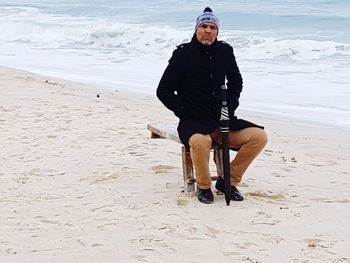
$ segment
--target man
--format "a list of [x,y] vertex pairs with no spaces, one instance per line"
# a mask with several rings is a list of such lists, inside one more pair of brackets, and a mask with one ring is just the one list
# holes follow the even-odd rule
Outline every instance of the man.
[[[212,141],[221,143],[221,134],[219,130],[219,125],[221,105],[221,86],[227,81],[228,102],[230,121],[229,144],[230,148],[239,149],[235,157],[230,163],[231,183],[231,201],[243,201],[243,197],[236,187],[240,182],[243,175],[247,168],[267,143],[267,136],[262,127],[250,122],[235,117],[235,111],[239,104],[239,99],[242,88],[242,78],[233,53],[233,49],[229,44],[217,40],[219,28],[219,21],[208,6],[201,15],[196,19],[195,32],[191,42],[180,45],[174,52],[157,88],[157,95],[161,102],[180,119],[178,129],[179,136],[184,145],[190,148],[190,153],[194,166],[197,185],[197,197],[201,203],[212,203],[214,199],[211,189],[211,177],[209,171],[209,159]],[[224,185],[223,178],[219,177],[215,186],[217,190],[224,192]]]

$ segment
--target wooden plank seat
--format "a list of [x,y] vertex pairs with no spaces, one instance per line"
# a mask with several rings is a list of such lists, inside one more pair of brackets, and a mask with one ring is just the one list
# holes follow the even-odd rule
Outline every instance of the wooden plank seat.
[[[182,163],[183,170],[184,188],[185,193],[188,194],[194,193],[196,180],[195,180],[193,164],[190,154],[189,149],[183,145],[179,138],[177,130],[177,123],[154,123],[147,125],[147,129],[151,131],[151,138],[169,139],[182,145],[181,149]],[[218,143],[213,143],[211,147],[213,151],[213,155],[216,166],[217,176],[212,176],[212,180],[217,180],[218,176],[222,176],[222,150],[221,145],[217,144]]]

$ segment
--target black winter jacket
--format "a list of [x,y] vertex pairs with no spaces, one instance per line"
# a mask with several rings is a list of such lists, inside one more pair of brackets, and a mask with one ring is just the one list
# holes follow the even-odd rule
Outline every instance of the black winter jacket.
[[161,79],[157,89],[157,96],[166,107],[172,111],[180,120],[178,127],[179,138],[187,147],[189,138],[195,133],[210,134],[219,128],[219,123],[221,108],[221,86],[225,84],[225,80],[227,80],[228,103],[230,120],[230,130],[240,130],[249,127],[262,127],[242,119],[238,119],[235,115],[235,111],[239,104],[239,99],[242,88],[242,78],[234,56],[233,49],[229,44],[221,41],[215,41],[212,45],[208,46],[202,45],[194,35],[191,42],[181,45],[175,50]]

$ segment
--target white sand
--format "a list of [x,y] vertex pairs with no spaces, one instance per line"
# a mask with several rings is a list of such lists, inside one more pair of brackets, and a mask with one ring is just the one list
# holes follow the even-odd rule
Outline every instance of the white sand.
[[127,94],[32,74],[27,72],[0,67],[0,262],[165,262],[247,262],[251,263],[282,262],[350,262],[350,161],[350,130],[309,127],[274,120],[246,117],[265,126],[270,140],[265,150],[251,166],[239,188],[246,197],[245,202],[232,202],[227,208],[223,196],[215,196],[215,204],[207,205],[199,203],[196,198],[186,198],[180,193],[183,186],[179,144],[170,141],[150,139],[147,123],[161,121],[177,121],[154,97]]

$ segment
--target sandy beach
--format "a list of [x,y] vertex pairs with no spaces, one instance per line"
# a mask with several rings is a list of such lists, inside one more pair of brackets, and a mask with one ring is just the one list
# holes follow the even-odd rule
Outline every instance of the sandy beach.
[[215,204],[207,205],[199,203],[196,197],[187,197],[181,192],[183,187],[180,145],[172,141],[151,139],[146,124],[156,122],[177,122],[176,118],[153,96],[128,94],[115,90],[75,83],[0,66],[0,262],[120,262],[125,263],[140,262],[161,263],[184,262],[241,262],[245,263],[308,262],[350,262],[350,130],[309,126],[253,116],[240,116],[265,126],[269,137],[268,145],[247,172],[239,188],[246,198],[244,202],[232,202],[227,208],[223,196],[214,195]]

